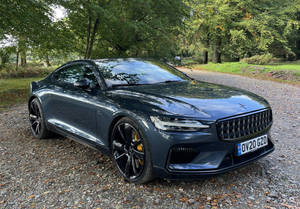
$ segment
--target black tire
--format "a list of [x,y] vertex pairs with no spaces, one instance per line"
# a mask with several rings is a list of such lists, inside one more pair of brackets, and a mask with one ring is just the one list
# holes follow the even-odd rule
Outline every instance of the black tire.
[[53,136],[52,132],[48,131],[46,127],[44,118],[40,102],[39,101],[37,98],[35,98],[30,102],[29,107],[29,118],[31,131],[34,137],[41,139],[49,138],[49,137]]
[[[151,153],[150,154],[149,144],[145,136],[142,131],[134,121],[128,117],[124,117],[117,122],[114,126],[111,133],[110,142],[111,151],[113,160],[118,169],[123,177],[125,181],[140,184],[148,182],[153,179]],[[126,169],[129,165],[131,168]]]

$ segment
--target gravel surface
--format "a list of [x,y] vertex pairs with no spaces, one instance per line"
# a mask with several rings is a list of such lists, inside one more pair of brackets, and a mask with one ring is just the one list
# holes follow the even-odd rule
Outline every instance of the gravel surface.
[[270,155],[246,167],[224,174],[195,181],[178,181],[172,182],[159,179],[145,185],[135,185],[124,182],[113,165],[111,159],[98,152],[65,138],[57,138],[45,140],[37,140],[32,137],[29,128],[26,105],[17,106],[9,111],[0,114],[0,208],[295,208],[300,207],[300,88],[268,81],[263,81],[237,76],[199,71],[184,70],[197,79],[239,87],[252,91],[266,98],[272,104],[274,116],[274,124],[272,128],[272,133],[277,149]]

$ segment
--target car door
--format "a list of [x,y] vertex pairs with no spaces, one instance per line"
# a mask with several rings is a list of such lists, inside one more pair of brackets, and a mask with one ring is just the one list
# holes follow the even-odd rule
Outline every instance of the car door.
[[[93,145],[96,144],[102,144],[101,140],[97,138],[97,116],[97,96],[101,90],[94,72],[93,68],[94,67],[84,63],[77,63],[66,67],[57,72],[52,76],[55,84],[55,91],[52,96],[49,111],[52,118],[48,121],[58,128],[78,137],[82,140]],[[77,87],[75,84],[82,81],[86,81],[90,83],[88,88]]]

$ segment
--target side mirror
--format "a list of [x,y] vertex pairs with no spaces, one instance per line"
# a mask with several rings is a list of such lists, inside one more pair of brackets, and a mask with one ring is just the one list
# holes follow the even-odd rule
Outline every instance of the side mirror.
[[88,80],[84,79],[85,80],[80,80],[74,83],[74,86],[80,88],[84,89],[88,89],[90,86],[90,82]]

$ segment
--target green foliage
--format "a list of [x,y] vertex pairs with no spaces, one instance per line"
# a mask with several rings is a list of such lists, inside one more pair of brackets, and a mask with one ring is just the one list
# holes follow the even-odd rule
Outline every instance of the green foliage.
[[[176,48],[176,37],[179,33],[179,30],[182,26],[182,20],[186,12],[185,4],[180,0],[169,1],[167,0],[158,1],[150,0],[135,0],[131,1],[123,0],[113,0],[109,1],[95,0],[72,0],[70,1],[60,1],[56,3],[64,6],[67,10],[68,17],[64,23],[67,25],[73,37],[74,42],[73,46],[80,55],[89,58],[138,56],[139,57],[148,56],[161,57],[170,56]],[[92,54],[87,53],[88,49],[92,47]]]
[[210,48],[214,54],[218,52],[233,60],[238,60],[242,58],[264,53],[272,53],[277,57],[292,59],[295,55],[300,56],[299,28],[300,12],[300,0],[292,1],[276,0],[272,1],[268,0],[259,1],[251,0],[240,1],[236,0],[223,1],[205,0],[195,0],[193,1],[187,1],[192,11],[190,19],[187,24],[190,41],[189,45],[182,45],[183,51],[189,49],[191,45],[195,49],[199,42],[203,45],[193,52],[198,54],[201,50],[206,51]]
[[16,48],[14,47],[2,47],[4,48],[0,48],[0,61],[1,59],[0,67],[1,69],[1,65],[2,66],[9,62],[10,57],[16,50]]
[[245,58],[240,61],[248,64],[251,64],[264,65],[273,63],[279,60],[275,58],[274,57],[272,54],[268,53],[266,54],[260,55],[256,55],[249,58]]
[[[218,62],[222,60],[238,60],[256,55],[272,53],[276,57],[292,60],[300,58],[300,0],[287,1],[283,0],[263,0],[259,1],[253,0],[168,0],[85,0],[1,0],[0,5],[0,40],[9,35],[15,38],[17,43],[14,52],[21,57],[21,64],[25,66],[27,54],[31,54],[34,59],[49,65],[53,64],[53,60],[61,58],[64,60],[82,58],[129,57],[151,57],[172,59],[176,54],[189,57],[196,57],[198,61],[211,60]],[[60,20],[54,20],[51,13],[54,6],[62,6],[66,11],[66,17]],[[2,48],[0,54],[2,61],[7,62],[10,55]]]
[[43,1],[27,0],[29,1],[15,0],[2,0],[0,4],[0,27],[5,34],[10,34],[17,37],[25,37],[26,40],[37,43],[39,42],[41,37],[49,33],[48,26],[51,23],[49,9],[48,5]]

